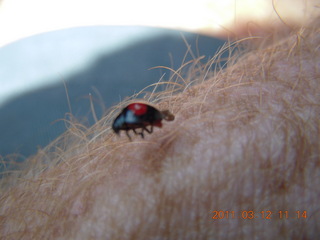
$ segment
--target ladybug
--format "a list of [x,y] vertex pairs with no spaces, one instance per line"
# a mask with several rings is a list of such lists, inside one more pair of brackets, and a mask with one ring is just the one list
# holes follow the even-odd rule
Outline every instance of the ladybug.
[[[170,121],[174,120],[174,116],[167,110],[161,111],[158,110],[154,107],[145,103],[139,102],[135,102],[126,106],[121,112],[115,119],[112,125],[113,130],[117,135],[122,130],[126,131],[126,135],[128,136],[129,140],[132,140],[128,132],[129,130],[133,130],[136,135],[140,135],[144,139],[144,131],[151,133],[153,132],[153,127],[155,126],[161,128],[163,119]],[[137,132],[136,129],[141,129],[141,131]],[[146,128],[150,125],[150,129]]]

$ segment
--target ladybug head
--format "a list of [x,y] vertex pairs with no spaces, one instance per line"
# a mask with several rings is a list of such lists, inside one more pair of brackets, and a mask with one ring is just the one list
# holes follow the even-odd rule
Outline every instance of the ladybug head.
[[168,110],[165,110],[161,111],[161,112],[163,119],[165,119],[167,121],[173,121],[175,118],[173,114]]

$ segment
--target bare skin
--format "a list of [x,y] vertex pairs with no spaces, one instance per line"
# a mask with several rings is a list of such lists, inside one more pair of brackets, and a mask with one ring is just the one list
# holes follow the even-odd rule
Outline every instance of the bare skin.
[[[61,139],[28,161],[34,165],[17,178],[7,178],[11,181],[11,188],[2,190],[0,202],[0,234],[3,239],[316,239],[320,237],[319,208],[320,186],[320,95],[319,72],[320,60],[319,49],[320,43],[319,30],[320,20],[316,21],[286,38],[249,52],[230,65],[226,70],[218,72],[207,80],[188,87],[181,94],[166,97],[158,106],[175,114],[174,122],[165,122],[162,129],[157,129],[143,140],[137,136],[131,143],[123,133],[120,138],[111,132],[110,125],[114,112],[90,129],[86,130],[72,123],[69,132]],[[203,77],[206,73],[205,67],[201,72]]]

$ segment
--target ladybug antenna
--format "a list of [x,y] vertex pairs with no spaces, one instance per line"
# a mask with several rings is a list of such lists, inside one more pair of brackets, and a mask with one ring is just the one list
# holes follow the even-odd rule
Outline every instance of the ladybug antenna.
[[163,117],[163,119],[165,119],[167,121],[173,121],[175,118],[173,114],[169,112],[171,111],[167,110],[164,110],[162,111],[161,112],[161,113]]

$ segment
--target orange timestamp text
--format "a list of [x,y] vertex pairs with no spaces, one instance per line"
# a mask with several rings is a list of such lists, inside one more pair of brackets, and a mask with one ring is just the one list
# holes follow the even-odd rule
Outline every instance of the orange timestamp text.
[[305,210],[301,211],[299,210],[290,212],[286,210],[272,211],[267,210],[265,211],[241,210],[243,211],[232,211],[214,210],[216,211],[212,211],[212,219],[216,220],[223,219],[268,219],[266,220],[273,219],[307,219],[307,211]]

